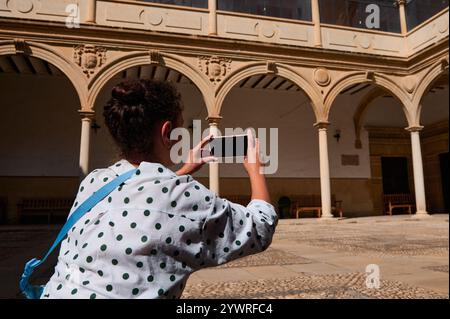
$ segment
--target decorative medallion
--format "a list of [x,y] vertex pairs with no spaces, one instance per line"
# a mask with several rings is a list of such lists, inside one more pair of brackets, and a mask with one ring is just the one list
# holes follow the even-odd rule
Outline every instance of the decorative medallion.
[[163,16],[162,15],[158,13],[153,13],[151,12],[147,14],[147,19],[150,24],[154,26],[158,26],[162,24],[163,20]]
[[440,20],[437,25],[437,28],[440,33],[444,33],[448,31],[449,25],[449,24],[448,20]]
[[317,84],[321,86],[325,86],[329,85],[331,81],[331,77],[327,69],[323,68],[317,68],[314,72],[314,79]]
[[364,49],[368,49],[372,47],[372,38],[368,36],[364,35],[355,35],[354,40],[354,42],[362,48]]
[[84,72],[89,79],[106,61],[106,49],[104,48],[91,45],[79,45],[74,48],[74,61],[82,68],[83,74]]
[[254,28],[255,28],[256,33],[260,34],[260,36],[262,36],[268,39],[271,39],[275,37],[276,36],[278,27],[276,25],[269,23],[264,23],[262,24],[258,22],[259,23],[256,23]]
[[8,8],[16,10],[16,11],[21,13],[26,14],[30,12],[34,9],[34,5],[32,1],[30,0],[15,0],[13,1],[7,1],[7,6]]
[[231,59],[215,56],[209,57],[199,57],[199,66],[201,71],[205,73],[213,84],[217,84],[221,82],[231,69],[231,65],[232,61]]
[[163,16],[159,11],[149,10],[142,10],[139,14],[139,18],[141,22],[147,25],[156,26],[158,26],[162,24],[164,20]]

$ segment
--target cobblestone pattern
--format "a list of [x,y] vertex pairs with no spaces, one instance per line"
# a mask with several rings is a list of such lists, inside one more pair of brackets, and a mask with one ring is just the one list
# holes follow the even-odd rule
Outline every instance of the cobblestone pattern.
[[437,293],[433,291],[416,287],[412,287],[396,281],[381,280],[379,289],[368,289],[365,282],[366,278],[365,274],[355,273],[349,274],[313,275],[306,274],[296,277],[285,279],[276,279],[232,282],[210,283],[204,282],[192,285],[188,284],[183,295],[183,299],[205,298],[216,299],[238,299],[242,298],[257,299],[263,298],[274,299],[295,299],[299,298],[308,299],[379,299],[448,299],[450,296]]
[[[322,248],[348,256],[357,256],[404,257],[408,260],[415,256],[430,257],[430,266],[423,267],[421,273],[430,272],[436,276],[449,273],[448,259],[449,241],[449,230],[448,217],[419,222],[411,220],[384,217],[379,218],[336,221],[331,223],[312,221],[281,221],[273,241],[274,245],[264,253],[237,260],[219,268],[234,268],[233,272],[248,267],[310,264],[316,262],[300,256],[303,252],[294,248],[303,245]],[[449,298],[448,294],[408,285],[402,282],[382,279],[380,289],[368,289],[365,284],[366,274],[362,273],[345,272],[321,274],[309,272],[303,273],[292,273],[292,277],[277,278],[277,274],[273,274],[270,279],[231,281],[224,280],[220,282],[188,281],[183,298],[365,298]],[[9,272],[2,279],[4,283],[0,288],[1,296],[9,298],[19,297],[17,282],[25,262],[33,257],[38,257],[46,251],[56,235],[59,227],[2,227],[0,231],[0,266]],[[53,255],[47,263],[33,275],[36,284],[45,282],[51,274],[57,255]],[[290,247],[288,252],[282,247]]]
[[366,237],[367,238],[355,237],[333,238],[321,238],[313,241],[304,239],[296,241],[300,243],[308,243],[309,245],[321,247],[352,253],[365,253],[371,255],[381,256],[386,255],[417,256],[444,256],[449,254],[449,243],[443,239],[429,240],[425,239],[421,240],[408,240],[401,236],[396,237],[391,236],[388,242],[384,242],[383,239]]
[[271,248],[268,248],[265,252],[255,255],[250,256],[240,259],[234,261],[227,264],[221,266],[216,268],[233,268],[246,267],[257,266],[280,265],[307,264],[311,263],[310,260],[302,257],[287,253],[283,251]]
[[316,225],[313,227],[299,223],[284,226],[282,232],[277,232],[275,240],[283,240],[285,239],[294,240],[300,244],[306,244],[352,254],[366,254],[374,256],[438,256],[436,257],[448,256],[449,252],[449,229],[448,220],[439,223],[431,222],[424,222],[418,223],[413,220],[405,221],[383,219],[369,224],[362,222],[348,222],[339,226],[333,225]]
[[424,269],[429,270],[430,270],[438,272],[449,273],[449,265],[443,265],[441,266],[436,266],[424,267]]

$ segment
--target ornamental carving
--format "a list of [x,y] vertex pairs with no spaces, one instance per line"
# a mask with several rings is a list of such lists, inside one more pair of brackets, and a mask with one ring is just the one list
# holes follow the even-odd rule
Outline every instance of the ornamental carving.
[[155,50],[150,50],[149,53],[150,60],[150,64],[160,64],[162,60],[162,56],[160,52],[161,51]]
[[370,81],[374,81],[375,79],[375,72],[373,71],[369,71],[371,70],[367,71],[366,72],[365,74],[366,80]]
[[443,71],[448,69],[449,67],[449,58],[448,56],[444,58],[441,61],[441,66]]
[[224,58],[216,56],[211,57],[199,57],[199,65],[200,69],[209,79],[213,84],[217,84],[221,82],[229,72],[231,69],[231,65],[232,59]]
[[266,64],[266,68],[267,68],[266,72],[269,74],[273,74],[277,73],[277,67],[275,62],[271,61],[267,61]]
[[81,68],[84,74],[89,78],[106,62],[106,49],[104,48],[91,45],[79,45],[74,48],[74,60]]
[[403,78],[403,88],[410,94],[414,93],[415,90],[417,85],[417,81],[416,81],[415,77],[410,76]]
[[27,44],[25,40],[20,38],[16,38],[18,39],[14,39],[14,45],[16,53],[17,54],[29,54],[29,50],[30,51]]

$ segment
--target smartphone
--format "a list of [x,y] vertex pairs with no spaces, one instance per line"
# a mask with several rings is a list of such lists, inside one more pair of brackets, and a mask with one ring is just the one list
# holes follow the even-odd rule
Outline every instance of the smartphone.
[[238,135],[236,136],[231,136],[215,137],[213,141],[209,145],[209,150],[210,156],[213,156],[217,158],[238,158],[247,156],[248,146],[248,135]]

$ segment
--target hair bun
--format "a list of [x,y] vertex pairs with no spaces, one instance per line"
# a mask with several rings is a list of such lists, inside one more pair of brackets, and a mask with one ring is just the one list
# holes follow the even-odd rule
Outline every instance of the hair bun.
[[120,102],[124,104],[133,105],[141,104],[145,98],[146,92],[145,88],[138,82],[135,81],[131,82],[126,82],[114,87],[112,93],[112,97],[116,99]]

